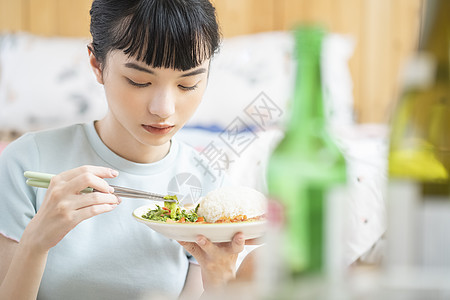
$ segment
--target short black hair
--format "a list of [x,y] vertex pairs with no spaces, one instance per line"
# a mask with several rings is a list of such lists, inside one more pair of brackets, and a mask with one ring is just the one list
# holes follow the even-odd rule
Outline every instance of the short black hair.
[[108,53],[113,50],[122,50],[126,54],[146,63],[146,64],[156,68],[163,67],[186,71],[199,65],[205,60],[212,57],[219,47],[220,41],[220,33],[215,10],[212,4],[207,0],[94,0],[90,11],[91,19],[90,30],[92,37],[92,50],[103,69]]

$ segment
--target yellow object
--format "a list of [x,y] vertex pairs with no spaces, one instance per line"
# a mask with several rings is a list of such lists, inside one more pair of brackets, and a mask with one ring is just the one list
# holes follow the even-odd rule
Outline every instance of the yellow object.
[[389,170],[390,175],[394,177],[405,178],[411,178],[422,181],[437,181],[446,180],[449,178],[449,174],[443,165],[435,156],[432,151],[428,151],[423,149],[401,149],[390,153]]

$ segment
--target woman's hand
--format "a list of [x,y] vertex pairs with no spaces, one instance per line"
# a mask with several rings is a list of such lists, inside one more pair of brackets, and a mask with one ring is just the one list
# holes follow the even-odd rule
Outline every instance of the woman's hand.
[[234,279],[236,275],[236,263],[238,255],[244,248],[245,241],[242,233],[237,233],[233,238],[231,242],[221,243],[213,243],[203,236],[198,236],[196,243],[190,242],[179,242],[188,252],[194,256],[200,265],[202,275],[203,285],[205,291],[216,289],[225,286],[229,281]]
[[[120,199],[113,194],[113,190],[103,178],[112,178],[117,176],[118,172],[105,167],[88,166],[84,166],[67,171],[55,176],[51,179],[50,184],[40,208],[27,227],[22,237],[21,242],[31,245],[35,251],[40,251],[45,252],[54,246],[70,231],[79,223],[87,219],[99,214],[111,211],[120,203]],[[85,194],[79,192],[87,187],[91,187],[99,191]]]

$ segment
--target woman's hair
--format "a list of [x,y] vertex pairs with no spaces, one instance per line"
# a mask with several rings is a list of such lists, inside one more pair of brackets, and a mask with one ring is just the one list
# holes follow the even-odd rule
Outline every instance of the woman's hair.
[[219,47],[220,39],[219,27],[216,20],[215,9],[208,0],[94,0],[90,11],[91,19],[90,30],[93,40],[91,49],[103,68],[105,64],[108,53],[113,50],[122,50],[126,54],[146,63],[155,68],[161,67],[182,70],[186,70],[196,67],[206,59],[212,57]]

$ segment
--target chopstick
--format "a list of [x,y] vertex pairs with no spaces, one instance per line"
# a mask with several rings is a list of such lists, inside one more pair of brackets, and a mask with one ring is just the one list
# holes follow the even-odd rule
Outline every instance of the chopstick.
[[[113,185],[109,185],[114,188],[114,193],[116,196],[130,198],[137,198],[142,199],[155,200],[169,202],[176,202],[176,200],[167,197],[159,194],[141,191],[139,190],[128,188]],[[56,175],[52,174],[31,171],[27,171],[23,173],[27,179],[26,183],[30,186],[41,188],[48,188],[51,178]],[[98,191],[90,187],[89,187],[82,190],[81,193],[85,193],[98,192]]]

